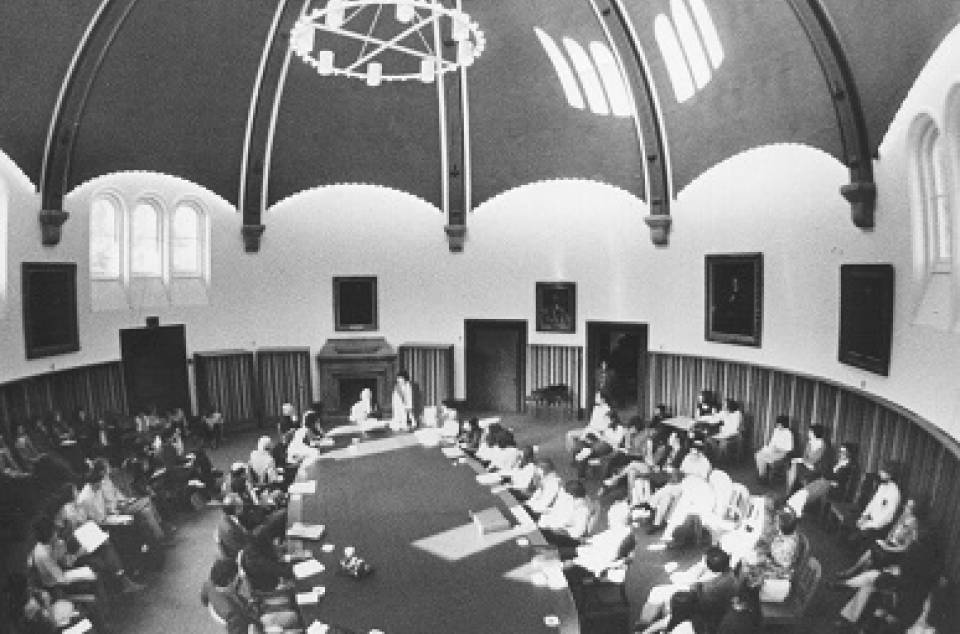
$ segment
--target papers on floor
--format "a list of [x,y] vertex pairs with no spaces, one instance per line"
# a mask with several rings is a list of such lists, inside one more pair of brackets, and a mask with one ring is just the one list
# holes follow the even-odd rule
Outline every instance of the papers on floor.
[[63,572],[65,582],[69,583],[78,582],[96,581],[96,575],[90,567],[85,566],[64,570]]
[[87,619],[83,619],[83,620],[68,628],[62,630],[62,634],[83,634],[92,630],[92,623]]
[[455,459],[465,456],[464,452],[458,447],[442,447],[441,450],[444,456],[449,459]]
[[335,441],[331,438],[321,438],[310,441],[310,446],[314,448],[324,448],[331,447],[335,445]]
[[105,519],[104,524],[110,526],[124,526],[132,524],[135,518],[131,515],[123,514],[114,514],[112,515],[108,515]]
[[483,485],[495,485],[501,483],[501,475],[498,473],[480,473],[482,474],[477,474],[476,478],[477,482]]
[[310,605],[318,603],[321,597],[325,596],[325,587],[321,586],[316,586],[312,590],[304,592],[300,592],[296,594],[296,601],[298,605]]
[[315,559],[312,558],[293,565],[292,569],[294,576],[298,579],[302,579],[325,572],[325,567],[322,563]]
[[309,480],[307,481],[301,481],[292,483],[288,490],[289,494],[315,494],[316,490],[316,480]]
[[321,524],[305,524],[301,522],[296,522],[288,528],[287,535],[291,538],[311,540],[321,540],[325,533],[325,525]]
[[330,631],[330,627],[327,625],[318,621],[314,621],[306,630],[306,634],[328,634]]
[[488,508],[473,514],[473,519],[478,529],[480,535],[506,530],[510,528],[510,523],[504,515],[496,508]]
[[104,531],[93,521],[88,521],[74,530],[74,536],[84,550],[88,553],[92,553],[104,543],[110,536]]
[[435,428],[421,428],[414,431],[414,434],[420,444],[427,447],[431,447],[439,445],[441,439],[440,436],[439,430]]

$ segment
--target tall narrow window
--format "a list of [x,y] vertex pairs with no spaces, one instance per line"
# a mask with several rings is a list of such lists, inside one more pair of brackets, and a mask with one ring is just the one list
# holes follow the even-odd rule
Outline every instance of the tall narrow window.
[[98,196],[93,202],[90,215],[90,250],[89,259],[90,274],[92,279],[113,280],[120,280],[122,258],[121,243],[121,209],[120,204],[113,196]]
[[196,277],[202,274],[202,261],[201,252],[203,241],[203,218],[199,209],[190,203],[181,203],[174,211],[171,225],[171,272],[178,276]]
[[564,37],[563,43],[578,75],[590,109],[594,114],[605,115],[609,114],[609,108],[604,93],[603,87],[589,56],[581,45],[569,37]]
[[160,211],[153,203],[141,201],[136,204],[131,215],[130,239],[131,259],[131,275],[146,277],[160,276],[162,272],[162,260],[160,216]]
[[691,98],[695,92],[693,80],[676,32],[668,17],[662,14],[655,17],[654,22],[654,32],[656,41],[661,52],[676,99],[681,103]]
[[924,127],[918,138],[916,149],[916,190],[922,210],[927,261],[929,270],[934,273],[950,271],[952,263],[952,223],[947,194],[946,158],[942,136],[934,123],[930,120]]
[[561,50],[552,37],[541,29],[535,27],[534,31],[550,61],[561,84],[562,89],[569,105],[574,108],[579,109],[585,108],[585,102],[571,68]]
[[654,20],[654,34],[662,55],[678,102],[686,101],[709,83],[713,75],[723,62],[724,54],[717,30],[704,0],[670,0],[670,18],[663,14],[657,15]]
[[590,52],[603,84],[612,113],[616,116],[630,116],[632,110],[630,100],[623,77],[613,53],[601,42],[594,41],[589,44]]

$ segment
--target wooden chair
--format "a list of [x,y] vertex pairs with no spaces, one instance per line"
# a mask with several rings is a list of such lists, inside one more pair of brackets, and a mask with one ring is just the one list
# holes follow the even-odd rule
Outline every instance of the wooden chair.
[[578,612],[582,631],[592,631],[593,625],[602,622],[606,623],[612,620],[622,621],[625,629],[630,617],[630,605],[626,587],[626,575],[633,556],[632,551],[636,544],[631,536],[620,550],[624,556],[615,561],[598,575],[587,576],[571,587]]
[[775,603],[765,602],[761,603],[761,612],[764,628],[771,627],[788,627],[795,628],[800,623],[809,607],[821,580],[822,570],[820,562],[815,557],[808,557],[805,562],[798,566],[791,583],[790,593],[783,602]]

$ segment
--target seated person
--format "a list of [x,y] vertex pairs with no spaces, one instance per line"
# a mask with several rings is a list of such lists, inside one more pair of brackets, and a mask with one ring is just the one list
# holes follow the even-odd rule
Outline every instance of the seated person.
[[283,587],[290,587],[294,578],[291,563],[281,561],[274,543],[278,532],[285,532],[285,525],[278,529],[277,525],[286,518],[285,514],[265,522],[254,530],[250,542],[241,552],[238,559],[253,596],[274,593],[283,583]]
[[538,471],[538,485],[526,503],[525,508],[535,520],[553,506],[563,486],[560,476],[556,471],[554,464],[550,459],[542,459],[537,463]]
[[438,426],[440,427],[442,437],[449,440],[457,438],[460,432],[460,423],[458,411],[453,406],[449,400],[442,402],[438,410]]
[[362,388],[359,399],[351,408],[349,418],[350,422],[359,427],[363,433],[376,430],[386,429],[388,425],[380,420],[382,416],[379,406],[373,402],[373,392],[368,388]]
[[249,471],[254,484],[266,485],[277,482],[280,478],[277,469],[275,460],[271,452],[272,446],[271,440],[269,436],[261,436],[258,441],[257,449],[251,451],[248,463]]
[[835,589],[856,588],[856,592],[840,611],[841,621],[851,624],[859,623],[872,596],[879,587],[893,590],[897,596],[897,603],[902,608],[910,606],[909,610],[904,610],[903,616],[907,619],[906,613],[910,611],[916,619],[927,596],[938,580],[942,566],[943,557],[934,535],[928,532],[917,539],[903,554],[899,564],[890,565],[882,569],[867,570],[841,582],[833,584],[831,588]]
[[463,423],[457,437],[458,446],[466,453],[473,455],[479,450],[483,433],[479,423],[479,418],[472,417]]
[[794,440],[788,416],[779,415],[776,420],[775,426],[769,442],[754,454],[759,479],[762,481],[767,479],[770,466],[783,460],[794,450]]
[[212,566],[209,579],[204,582],[201,591],[201,604],[210,607],[217,616],[226,622],[227,634],[247,634],[252,626],[257,632],[267,628],[277,628],[296,627],[300,624],[296,611],[284,610],[273,612],[264,611],[258,603],[242,595],[238,590],[238,567],[236,561],[229,559],[218,559]]
[[287,447],[287,461],[292,465],[298,465],[315,461],[319,456],[319,451],[310,444],[313,438],[313,434],[307,426],[304,425],[297,428],[294,432]]
[[539,479],[539,473],[535,457],[534,447],[527,445],[521,450],[519,463],[513,468],[503,472],[507,485],[515,497],[521,501],[529,499],[536,489]]
[[14,447],[20,459],[25,465],[29,465],[33,463],[41,457],[42,453],[34,443],[24,424],[18,424]]
[[[665,526],[668,515],[679,498],[685,491],[689,492],[691,501],[700,501],[705,490],[702,485],[709,487],[707,479],[712,468],[708,458],[703,454],[703,443],[699,441],[694,441],[679,467],[679,479],[674,478],[675,482],[663,485],[651,497],[649,503],[654,511],[649,532],[653,533]],[[696,481],[687,482],[688,478]]]
[[718,545],[731,556],[731,566],[735,568],[743,560],[754,564],[758,559],[756,546],[760,543],[770,543],[777,532],[777,510],[775,497],[771,495],[760,497],[754,497],[749,514],[740,527],[721,536]]
[[654,621],[642,629],[638,626],[634,631],[640,634],[659,634],[663,633],[676,634],[699,634],[705,631],[702,619],[699,615],[696,596],[690,591],[682,590],[672,594],[669,600],[668,606],[664,612],[662,617]]
[[499,451],[499,438],[504,429],[498,422],[491,422],[483,432],[474,457],[484,466],[488,466]]
[[490,457],[488,468],[492,471],[509,472],[518,466],[522,458],[520,450],[517,448],[515,438],[512,432],[502,427],[497,434],[495,440],[496,446]]
[[[150,497],[146,496],[135,498],[128,497],[119,490],[111,476],[112,468],[105,459],[98,459],[94,464],[88,482],[78,496],[78,503],[89,518],[100,524],[104,523],[108,516],[122,514],[134,516],[136,529],[150,543],[160,543],[166,539],[159,514]],[[95,481],[99,477],[99,484]]]
[[825,498],[834,501],[841,501],[846,492],[851,478],[857,469],[854,447],[851,443],[842,443],[839,448],[836,462],[831,468],[821,471],[818,476],[810,478],[803,487],[791,495],[787,502],[799,517],[806,506],[817,502]]
[[604,486],[609,482],[615,482],[617,478],[625,477],[627,481],[628,498],[633,506],[647,504],[652,493],[658,490],[666,484],[675,481],[680,481],[675,476],[679,471],[681,465],[688,453],[689,443],[687,435],[674,430],[667,438],[665,443],[654,448],[650,462],[642,461],[634,461],[627,465],[622,473],[606,480]]
[[713,435],[714,438],[720,440],[738,436],[742,425],[743,415],[739,403],[732,398],[725,399],[723,408],[720,412],[720,427]]
[[587,534],[591,510],[586,498],[586,491],[582,482],[578,480],[570,480],[565,485],[563,490],[559,492],[553,504],[539,517],[537,524],[547,541],[558,546],[568,546],[577,545]]
[[76,608],[71,601],[63,599],[54,599],[50,592],[31,585],[26,575],[19,573],[12,573],[7,580],[4,594],[9,606],[8,616],[10,620],[7,625],[12,627],[12,632],[19,634],[56,634],[62,628],[71,624]]
[[855,529],[849,540],[853,542],[870,542],[883,537],[896,516],[900,503],[900,491],[895,479],[899,472],[899,467],[896,463],[888,461],[878,472],[880,483],[875,493],[855,523]]
[[815,424],[810,426],[806,445],[802,456],[791,459],[787,474],[787,491],[790,495],[809,481],[818,480],[825,468],[825,460],[826,444],[824,440],[825,430],[823,425]]
[[223,442],[224,422],[223,415],[215,405],[211,404],[203,417],[203,421],[206,431],[206,435],[205,439],[209,446],[216,448]]
[[845,580],[872,569],[882,569],[888,566],[898,563],[904,552],[918,539],[920,531],[919,519],[926,517],[925,505],[917,506],[915,499],[911,498],[906,501],[898,518],[892,526],[884,539],[878,539],[863,552],[854,565],[836,573],[839,580]]
[[605,456],[612,453],[616,450],[622,450],[624,446],[626,437],[626,429],[622,424],[618,414],[613,410],[607,410],[606,415],[606,426],[597,433],[589,433],[581,440],[576,443],[583,446],[575,455],[574,459],[577,464],[578,477],[583,479],[586,475],[587,462],[592,458]]
[[575,580],[588,573],[594,576],[599,576],[617,562],[630,555],[636,543],[629,522],[629,508],[624,501],[612,503],[608,511],[608,528],[588,538],[573,550],[567,553],[561,552],[564,562],[565,573],[569,579]]
[[715,628],[724,614],[731,599],[739,589],[739,581],[731,569],[729,555],[717,547],[709,547],[702,559],[685,571],[671,574],[671,584],[653,586],[641,611],[641,620],[646,623],[655,623],[667,616],[666,609],[675,595],[682,592],[690,592],[696,599],[697,608],[696,613],[703,621],[704,626]]
[[758,541],[754,554],[749,561],[745,561],[741,574],[749,586],[760,589],[766,580],[791,580],[800,554],[800,540],[797,532],[798,518],[788,506],[778,511],[776,517],[776,531],[770,540],[762,539]]
[[223,513],[217,526],[217,541],[221,556],[230,559],[235,559],[238,553],[249,545],[252,540],[252,532],[240,520],[244,506],[243,500],[235,493],[229,493],[223,497]]
[[880,607],[875,611],[872,622],[868,622],[867,631],[878,631],[887,634],[898,634],[906,629],[906,634],[935,634],[947,631],[951,624],[952,600],[952,588],[947,578],[942,576],[920,605],[919,603],[920,592],[899,593],[893,606]]
[[591,436],[595,439],[599,438],[602,431],[610,424],[606,414],[610,409],[607,392],[603,391],[596,391],[590,419],[586,427],[568,431],[566,435],[566,449],[575,453],[589,444]]
[[14,457],[9,447],[7,446],[5,438],[0,433],[0,472],[8,477],[15,478],[27,477],[29,475],[21,466]]

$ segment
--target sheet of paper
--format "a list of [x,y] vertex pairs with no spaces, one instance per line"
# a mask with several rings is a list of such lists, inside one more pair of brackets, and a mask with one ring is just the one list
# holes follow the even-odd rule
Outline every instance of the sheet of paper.
[[442,447],[441,450],[446,458],[453,459],[459,458],[465,455],[461,449],[457,447]]
[[64,577],[67,582],[94,581],[96,580],[96,575],[92,569],[87,566],[64,570]]
[[321,524],[304,524],[296,521],[288,530],[287,533],[288,537],[312,540],[319,540],[325,535],[325,525]]
[[88,553],[92,553],[104,543],[110,536],[104,531],[93,521],[88,521],[74,530],[74,536],[79,543]]
[[306,630],[306,634],[328,634],[331,628],[326,624],[318,621],[314,621]]
[[290,485],[288,491],[291,495],[296,494],[315,494],[316,490],[316,481],[314,480],[295,482]]
[[484,485],[493,485],[500,484],[501,480],[501,475],[498,473],[480,473],[476,477],[477,482]]
[[62,630],[62,634],[83,634],[92,630],[92,623],[87,619],[83,619],[83,620],[68,628]]
[[132,524],[135,518],[131,515],[123,514],[115,514],[113,515],[108,515],[103,523],[105,524],[113,526],[119,526]]
[[294,576],[298,579],[303,579],[321,573],[325,571],[325,566],[317,560],[312,558],[305,561],[294,564],[292,568]]
[[298,605],[310,605],[318,603],[319,599],[319,595],[312,590],[308,592],[301,592],[296,594],[296,601]]

